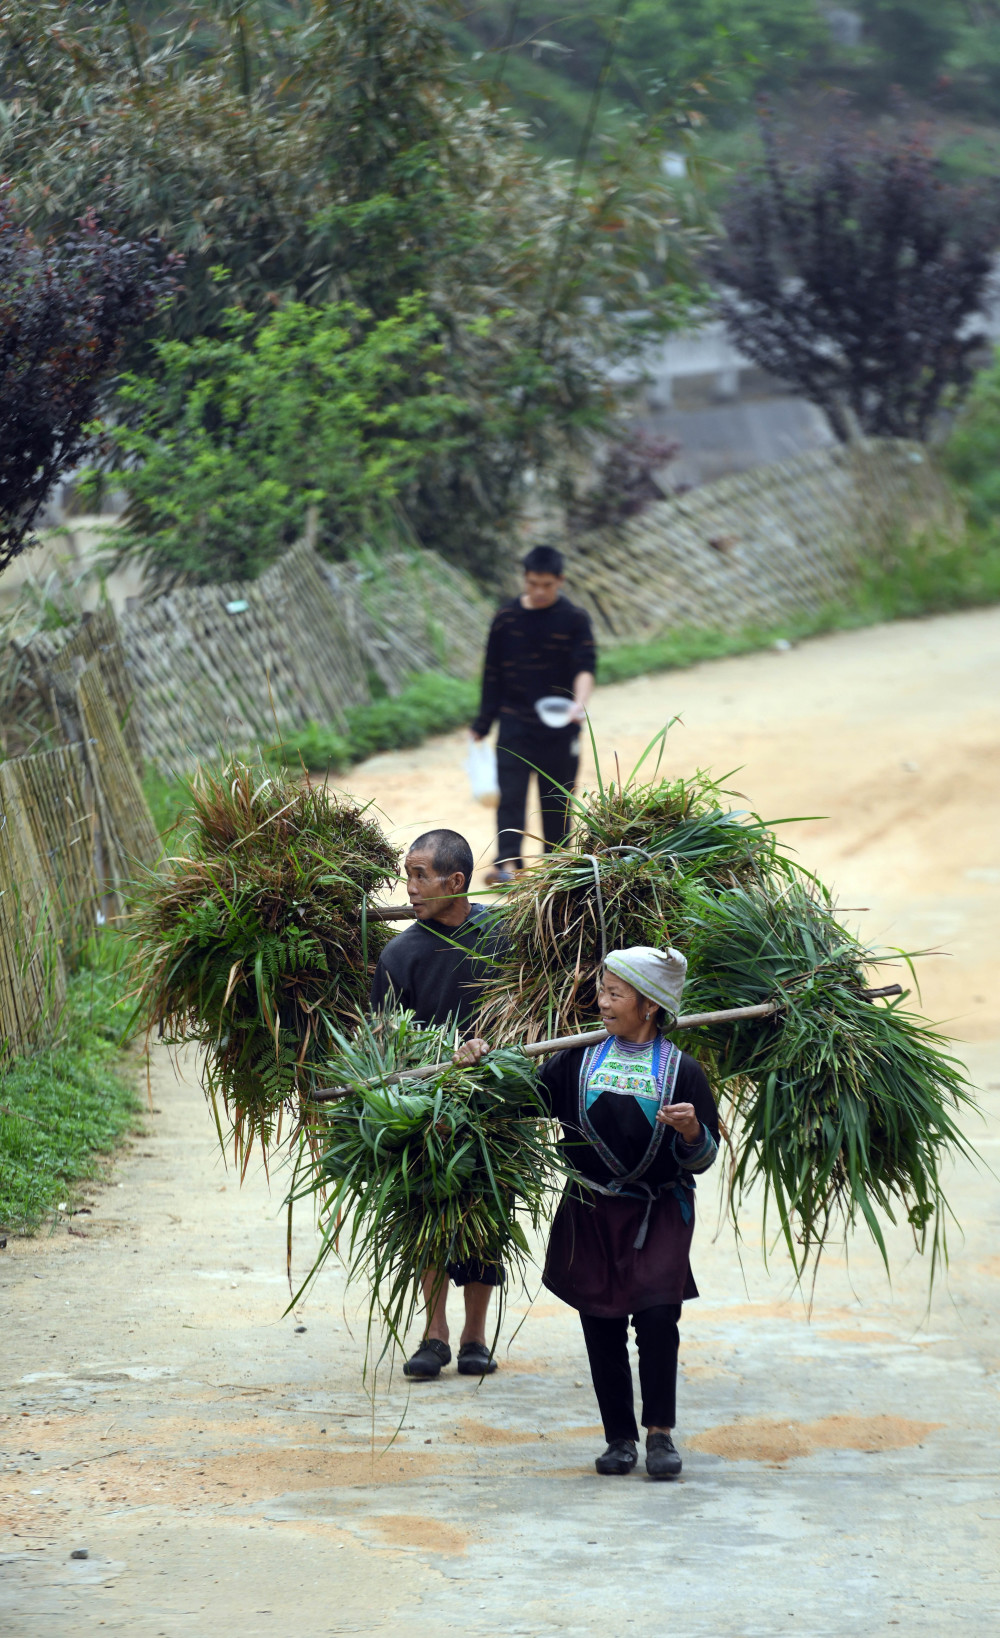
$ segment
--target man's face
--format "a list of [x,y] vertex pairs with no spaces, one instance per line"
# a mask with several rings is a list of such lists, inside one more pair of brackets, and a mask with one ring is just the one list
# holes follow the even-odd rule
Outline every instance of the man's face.
[[552,606],[561,593],[565,577],[528,571],[524,574],[524,597],[529,608],[542,609]]
[[435,868],[431,852],[424,850],[410,850],[404,861],[408,898],[418,920],[439,919],[443,913],[453,908],[457,897],[462,896],[464,891],[462,875],[441,876]]

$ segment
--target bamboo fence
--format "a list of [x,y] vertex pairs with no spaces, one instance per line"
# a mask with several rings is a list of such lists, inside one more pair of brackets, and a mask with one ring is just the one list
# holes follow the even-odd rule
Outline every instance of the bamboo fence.
[[46,1020],[61,1008],[65,995],[65,973],[58,947],[46,877],[15,779],[11,776],[9,763],[0,765],[0,1052],[28,1045],[37,1040]]
[[320,561],[321,569],[348,614],[369,665],[391,696],[400,692],[414,672],[444,670],[448,675],[472,679],[480,674],[484,647],[493,609],[471,578],[431,552],[413,552],[360,563],[334,565]]
[[5,763],[0,771],[9,804],[27,816],[31,828],[53,918],[59,931],[57,938],[65,966],[71,965],[97,926],[99,915],[106,913],[103,876],[95,870],[95,849],[98,843],[94,794],[90,766],[83,744],[75,743]]
[[137,866],[149,867],[161,853],[161,843],[141,785],[99,671],[93,661],[79,676],[76,691],[85,750],[97,801],[104,846],[106,879],[109,890],[121,901],[126,884],[135,877]]
[[121,621],[133,683],[141,699],[142,735],[148,756],[165,774],[192,766],[193,762],[255,743],[267,743],[314,720],[343,725],[345,706],[366,701],[369,696],[364,658],[330,586],[318,569],[316,555],[303,543],[254,582],[183,588],[127,612]]
[[118,620],[111,605],[105,604],[95,612],[82,615],[79,626],[35,633],[27,642],[13,644],[25,659],[38,695],[55,715],[51,681],[51,672],[66,670],[76,674],[86,665],[96,660],[107,696],[113,707],[126,747],[136,769],[141,773],[143,760],[141,739],[135,706],[134,684],[131,676]]
[[35,749],[61,711],[53,677],[79,675],[83,665],[96,658],[128,750],[139,772],[145,759],[167,776],[233,751],[273,742],[313,721],[344,726],[346,707],[369,702],[373,678],[393,697],[415,672],[439,670],[469,678],[478,672],[492,609],[472,580],[431,553],[398,553],[384,560],[338,565],[324,563],[304,540],[256,581],[179,589],[126,610],[119,618],[106,606],[74,628],[40,632],[9,644],[5,673],[11,681],[4,694],[5,714],[20,726],[18,749]]
[[52,699],[64,744],[0,764],[0,1056],[26,1048],[54,1028],[65,993],[66,974],[100,924],[124,914],[127,883],[157,860],[161,847],[118,716],[119,702],[108,697],[101,652],[95,649],[88,663],[62,646],[54,653],[52,667],[39,680]]
[[895,539],[929,529],[953,530],[957,523],[955,503],[924,447],[899,440],[866,440],[854,445],[813,451],[770,465],[757,467],[653,505],[617,528],[578,536],[567,544],[567,576],[575,599],[588,609],[605,641],[647,640],[679,626],[738,628],[749,625],[772,626],[797,615],[814,614],[844,598],[856,582],[864,561],[881,556]]
[[[167,776],[223,754],[269,744],[314,722],[344,726],[345,709],[369,701],[373,679],[395,696],[414,672],[433,671],[473,678],[479,670],[492,607],[470,578],[430,552],[417,551],[345,564],[325,563],[305,539],[256,581],[181,588],[128,608],[119,619],[105,606],[71,632],[42,632],[15,646],[18,701],[13,715],[30,723],[38,720],[26,684],[57,714],[51,679],[61,671],[73,675],[95,660],[134,766],[146,759]],[[749,470],[654,505],[616,529],[575,536],[565,544],[570,595],[590,610],[603,643],[653,638],[679,626],[722,628],[779,625],[785,618],[816,613],[848,595],[864,564],[901,536],[922,529],[955,526],[954,505],[925,448],[903,442],[868,440]]]
[[393,696],[415,671],[441,669],[457,675],[472,675],[480,663],[491,610],[472,581],[430,554],[398,555],[371,566],[325,564],[304,540],[256,581],[179,589],[126,612],[121,619],[122,641],[132,682],[140,701],[139,726],[145,756],[165,774],[190,769],[197,762],[250,746],[271,743],[314,722],[345,726],[345,708],[370,701],[372,676]]

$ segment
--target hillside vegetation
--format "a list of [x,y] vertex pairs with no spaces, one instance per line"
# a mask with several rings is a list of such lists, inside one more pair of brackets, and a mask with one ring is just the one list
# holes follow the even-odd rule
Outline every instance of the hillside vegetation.
[[648,107],[667,86],[676,95],[695,83],[707,154],[727,164],[747,157],[747,123],[761,94],[805,124],[816,120],[815,102],[839,90],[868,112],[890,112],[900,95],[934,126],[945,166],[961,175],[984,175],[996,170],[1000,139],[1000,3],[973,4],[960,0],[862,0],[855,8],[823,6],[812,0],[634,0],[626,7],[611,0],[488,0],[452,24],[452,34],[472,73],[529,122],[536,142],[551,154],[575,155],[586,126],[592,91],[610,54],[604,121],[613,129],[616,111]]

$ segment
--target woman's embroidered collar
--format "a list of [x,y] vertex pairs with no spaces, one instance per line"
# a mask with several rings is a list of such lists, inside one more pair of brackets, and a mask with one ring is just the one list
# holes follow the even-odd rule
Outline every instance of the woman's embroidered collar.
[[638,1054],[651,1051],[655,1045],[658,1037],[654,1036],[650,1041],[642,1043],[631,1042],[619,1037],[614,1037],[615,1048],[627,1054]]

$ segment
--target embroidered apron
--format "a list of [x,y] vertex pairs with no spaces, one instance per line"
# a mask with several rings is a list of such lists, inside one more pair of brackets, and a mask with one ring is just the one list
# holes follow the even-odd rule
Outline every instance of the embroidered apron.
[[[605,1196],[645,1199],[646,1207],[634,1244],[639,1251],[645,1243],[653,1201],[662,1192],[681,1188],[681,1210],[686,1222],[693,1215],[684,1185],[676,1182],[654,1188],[640,1180],[655,1159],[668,1128],[662,1123],[654,1121],[648,1146],[639,1163],[630,1171],[618,1158],[600,1136],[590,1118],[587,1100],[588,1085],[615,1043],[610,1035],[606,1041],[589,1050],[582,1061],[579,1078],[579,1127],[612,1174],[614,1181],[606,1185],[589,1182],[588,1187]],[[658,1113],[672,1102],[681,1060],[681,1050],[660,1035],[653,1042],[652,1081],[660,1090]]]
[[[694,1226],[691,1189],[682,1180],[656,1187],[642,1181],[670,1128],[654,1121],[647,1150],[631,1170],[614,1155],[595,1128],[587,1110],[587,1089],[591,1078],[611,1048],[610,1040],[585,1054],[579,1073],[578,1126],[613,1176],[608,1184],[572,1185],[565,1194],[553,1222],[543,1276],[545,1287],[583,1313],[615,1318],[665,1303],[678,1303],[697,1296],[688,1257]],[[658,1108],[666,1108],[673,1100],[681,1058],[679,1048],[657,1036],[652,1074],[660,1089]]]

